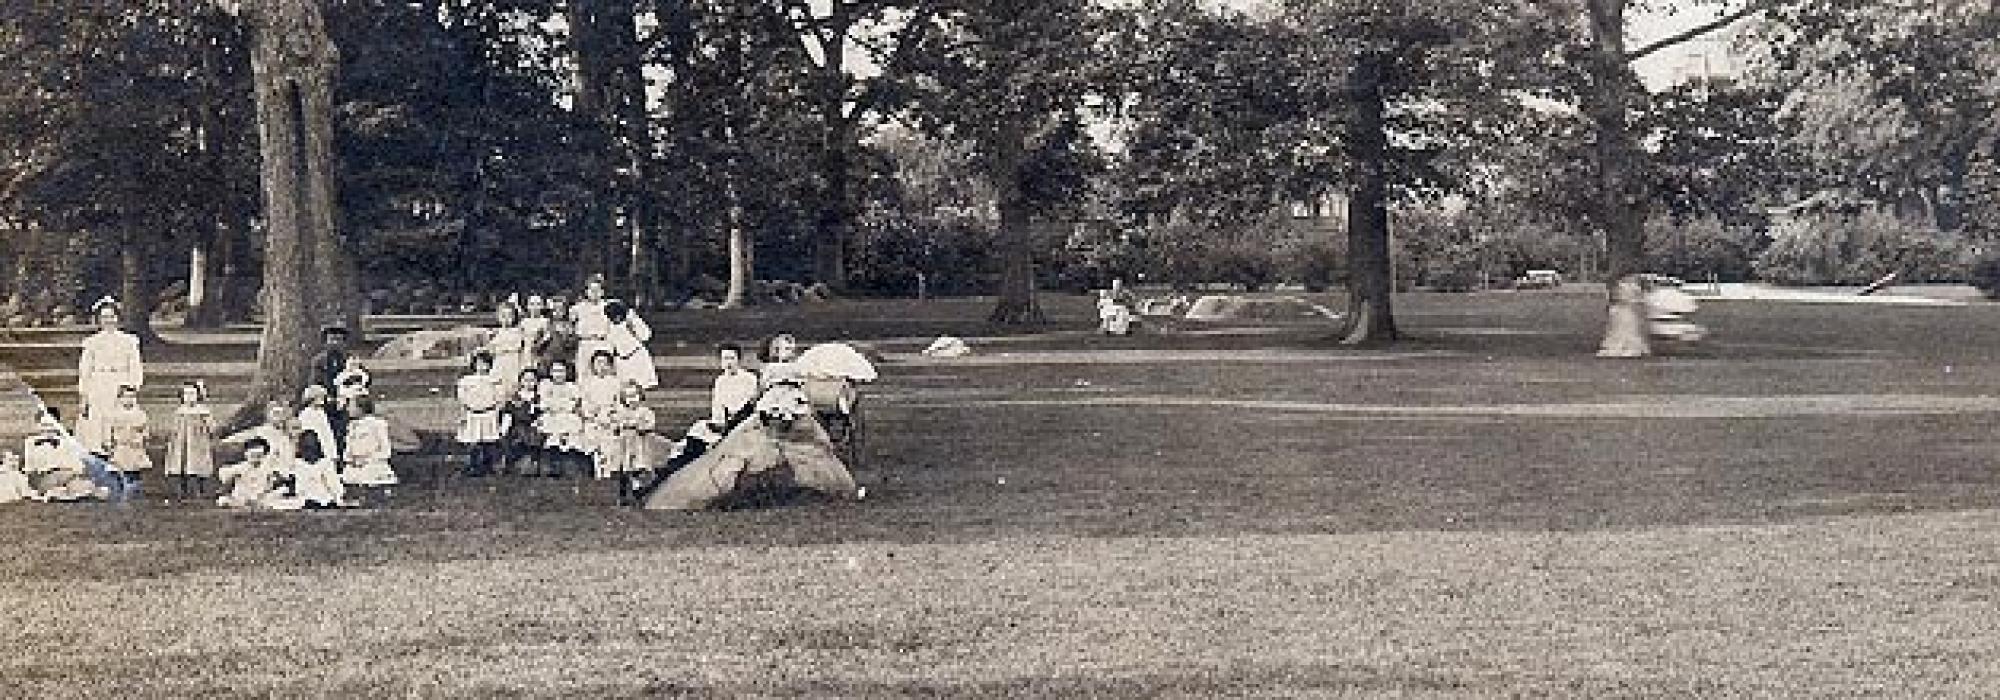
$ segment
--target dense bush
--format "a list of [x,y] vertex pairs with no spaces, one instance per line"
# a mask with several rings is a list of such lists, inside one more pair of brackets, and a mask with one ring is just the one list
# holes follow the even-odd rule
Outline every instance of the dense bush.
[[1773,228],[1771,245],[1756,259],[1755,270],[1758,278],[1772,283],[1794,285],[1853,285],[1870,283],[1892,272],[1905,282],[1937,282],[1966,280],[1973,250],[1962,238],[1937,231],[1934,227],[1906,222],[1888,214],[1871,212],[1854,215],[1832,215],[1794,219]]
[[1728,225],[1716,217],[1704,217],[1678,223],[1662,216],[1647,222],[1646,270],[1693,280],[1717,279],[1721,281],[1738,282],[1749,280],[1754,273],[1753,264],[1765,246],[1764,236],[1753,227]]

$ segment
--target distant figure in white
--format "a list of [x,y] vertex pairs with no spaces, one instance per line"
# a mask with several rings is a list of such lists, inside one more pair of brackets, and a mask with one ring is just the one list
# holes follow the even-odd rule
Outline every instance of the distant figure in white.
[[1638,274],[1628,274],[1615,282],[1611,287],[1608,325],[1603,344],[1597,354],[1603,358],[1641,358],[1650,354],[1647,336],[1647,324],[1646,295],[1643,282]]
[[1121,300],[1115,289],[1101,290],[1098,302],[1098,311],[1100,322],[1100,330],[1106,335],[1125,335],[1130,333],[1133,317],[1132,309]]
[[86,449],[101,455],[108,454],[109,426],[105,419],[117,408],[120,387],[139,387],[143,385],[144,373],[138,337],[119,329],[120,305],[107,296],[92,306],[99,330],[84,341],[79,365],[78,388],[81,399],[80,413],[77,425],[77,438]]

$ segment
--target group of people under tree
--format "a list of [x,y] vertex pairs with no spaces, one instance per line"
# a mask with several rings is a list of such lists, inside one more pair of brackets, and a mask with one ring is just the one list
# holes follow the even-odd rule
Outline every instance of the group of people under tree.
[[[162,463],[156,463],[148,444],[151,420],[138,401],[146,369],[137,337],[119,328],[119,303],[107,298],[93,306],[99,329],[83,341],[78,366],[78,411],[73,432],[63,426],[59,409],[45,406],[19,457],[8,451],[0,462],[0,500],[78,501],[83,500],[133,501],[140,495],[144,476],[155,471],[173,480],[176,494],[186,500],[214,495],[219,505],[283,509],[324,508],[356,505],[347,493],[350,486],[383,494],[398,481],[390,462],[393,449],[386,420],[375,414],[366,368],[345,350],[346,330],[332,327],[324,333],[325,348],[314,358],[312,384],[302,393],[296,406],[282,399],[268,404],[263,424],[219,439],[205,381],[192,379],[181,386]],[[218,467],[218,445],[243,445],[242,461]],[[339,386],[337,399],[328,387]]]
[[[812,415],[801,372],[793,365],[800,348],[791,334],[776,334],[763,343],[759,370],[748,369],[739,345],[721,345],[709,409],[679,441],[666,441],[645,393],[661,384],[648,343],[654,333],[639,313],[607,295],[602,277],[592,277],[574,303],[560,296],[510,298],[495,311],[498,325],[468,359],[469,372],[457,381],[455,397],[462,409],[453,437],[467,449],[465,474],[481,478],[503,470],[525,476],[592,475],[599,480],[617,480],[619,503],[636,505],[643,492],[707,452],[739,427],[784,429]],[[350,507],[383,502],[399,480],[390,461],[395,450],[387,420],[377,413],[371,374],[360,356],[350,352],[347,328],[326,327],[297,402],[281,399],[265,403],[261,424],[221,437],[205,383],[194,379],[183,385],[162,463],[156,463],[147,447],[150,421],[137,400],[146,375],[139,340],[119,327],[117,302],[106,299],[95,306],[99,329],[83,341],[78,377],[79,411],[74,432],[63,428],[58,409],[47,407],[23,454],[0,457],[0,500],[135,500],[147,472],[170,476],[181,499],[212,498],[222,506],[287,510]],[[843,466],[806,485],[841,495],[860,495]],[[219,465],[220,446],[240,447],[241,460]],[[767,446],[774,448],[784,435],[773,432]],[[823,429],[810,439],[827,441]]]

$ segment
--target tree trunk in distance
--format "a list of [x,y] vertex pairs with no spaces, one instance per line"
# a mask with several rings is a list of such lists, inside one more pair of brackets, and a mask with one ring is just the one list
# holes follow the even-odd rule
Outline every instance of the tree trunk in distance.
[[1358,173],[1347,211],[1349,282],[1349,312],[1340,343],[1350,345],[1393,342],[1399,338],[1392,310],[1392,264],[1388,237],[1387,196],[1388,138],[1386,127],[1381,65],[1366,59],[1349,76],[1349,91],[1354,107],[1348,135]]
[[1025,125],[1014,123],[1002,127],[994,145],[991,178],[996,188],[1000,221],[999,248],[1002,270],[998,299],[989,321],[1002,325],[1031,325],[1044,323],[1046,318],[1034,295],[1033,243],[1031,227],[1031,206],[1020,183],[1022,165],[1026,154]]
[[267,241],[263,290],[264,322],[251,392],[228,423],[231,427],[253,424],[262,417],[261,404],[276,399],[290,401],[303,388],[314,352],[323,295],[313,290],[315,257],[323,249],[338,250],[322,243],[333,236],[331,86],[337,53],[326,33],[319,0],[260,0],[246,7],[252,22],[252,58],[261,161],[260,170]]
[[1606,343],[1611,332],[1609,291],[1626,275],[1642,271],[1644,253],[1643,186],[1633,173],[1643,155],[1628,123],[1632,92],[1638,83],[1627,62],[1624,17],[1627,0],[1587,0],[1592,40],[1592,88],[1585,100],[1585,111],[1596,129],[1598,172],[1598,222],[1606,236],[1607,298]]
[[836,102],[826,117],[837,121],[830,126],[823,148],[821,169],[822,189],[818,220],[818,237],[814,245],[815,279],[837,293],[846,291],[845,255],[853,217],[849,204],[850,192],[849,176],[851,167],[848,145],[853,139],[851,122],[840,113],[840,105]]

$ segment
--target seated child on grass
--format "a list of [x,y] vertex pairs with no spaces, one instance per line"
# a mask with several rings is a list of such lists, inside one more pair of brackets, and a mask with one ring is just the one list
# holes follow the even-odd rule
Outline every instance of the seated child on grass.
[[348,444],[344,457],[346,466],[341,475],[341,482],[364,490],[365,500],[372,506],[386,503],[390,488],[398,484],[399,480],[390,463],[393,452],[393,446],[387,421],[376,413],[373,398],[362,396],[352,404],[353,416],[348,428]]
[[41,500],[41,494],[32,487],[23,468],[23,460],[21,455],[11,450],[0,452],[0,504],[13,503],[25,500]]
[[217,500],[218,506],[234,508],[267,508],[283,497],[278,483],[280,474],[274,465],[267,440],[262,437],[250,437],[244,441],[242,461],[222,467],[218,472],[219,481],[227,489]]

